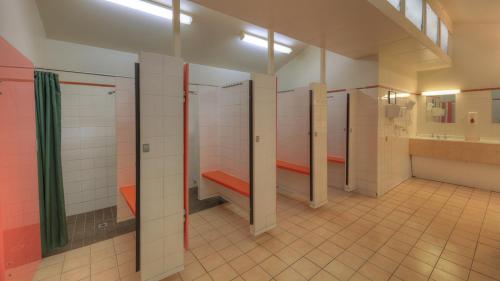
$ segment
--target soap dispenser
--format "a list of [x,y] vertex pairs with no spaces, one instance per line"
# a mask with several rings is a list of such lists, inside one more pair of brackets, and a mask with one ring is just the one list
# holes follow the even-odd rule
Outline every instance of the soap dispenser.
[[478,112],[468,112],[466,120],[465,129],[465,140],[468,141],[478,141],[480,140],[479,127],[479,123]]

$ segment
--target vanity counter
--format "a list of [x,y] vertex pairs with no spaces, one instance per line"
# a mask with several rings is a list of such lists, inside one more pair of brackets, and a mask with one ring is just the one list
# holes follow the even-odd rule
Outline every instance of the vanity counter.
[[500,141],[497,139],[485,139],[475,142],[466,141],[457,137],[453,137],[445,139],[440,139],[423,136],[417,136],[419,137],[410,138],[410,155],[429,158],[476,163],[492,165],[500,165]]

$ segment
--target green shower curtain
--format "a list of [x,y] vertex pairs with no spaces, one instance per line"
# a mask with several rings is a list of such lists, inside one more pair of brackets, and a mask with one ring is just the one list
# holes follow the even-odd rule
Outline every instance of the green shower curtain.
[[36,123],[37,131],[38,165],[39,196],[40,208],[40,220],[42,251],[42,255],[45,256],[52,250],[66,245],[68,241],[64,196],[61,157],[61,94],[58,75],[53,73],[36,71],[35,76]]

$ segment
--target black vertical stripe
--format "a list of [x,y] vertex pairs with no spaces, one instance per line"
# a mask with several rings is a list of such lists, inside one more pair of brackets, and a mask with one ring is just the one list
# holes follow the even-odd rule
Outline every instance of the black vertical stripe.
[[136,142],[136,272],[140,272],[140,227],[141,223],[140,192],[140,181],[141,177],[140,170],[141,164],[140,160],[141,152],[140,117],[140,64],[136,62],[135,67],[135,106]]
[[314,163],[313,159],[314,147],[313,143],[314,139],[314,127],[313,117],[314,113],[313,102],[313,92],[311,89],[309,92],[309,149],[310,153],[309,157],[310,163],[310,180],[309,184],[310,184],[309,190],[310,196],[310,201],[313,202],[314,200],[313,184],[314,182]]
[[253,146],[254,139],[253,120],[254,116],[253,107],[253,82],[251,79],[249,82],[249,177],[250,197],[249,201],[250,207],[249,205],[250,211],[250,225],[254,225],[254,178],[253,180],[254,172],[254,167],[253,169],[254,161],[254,144]]
[[346,105],[347,109],[346,116],[346,129],[345,136],[346,142],[345,163],[345,183],[347,187],[349,184],[349,151],[350,143],[349,145],[350,127],[350,95],[351,94],[347,93],[347,101]]

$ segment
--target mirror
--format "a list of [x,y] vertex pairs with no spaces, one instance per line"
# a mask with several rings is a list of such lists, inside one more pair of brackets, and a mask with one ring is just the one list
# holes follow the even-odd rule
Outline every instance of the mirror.
[[426,96],[426,119],[428,122],[443,123],[455,123],[456,99],[456,95],[440,95],[436,96]]
[[495,123],[500,123],[500,90],[496,90],[492,92],[492,122]]

